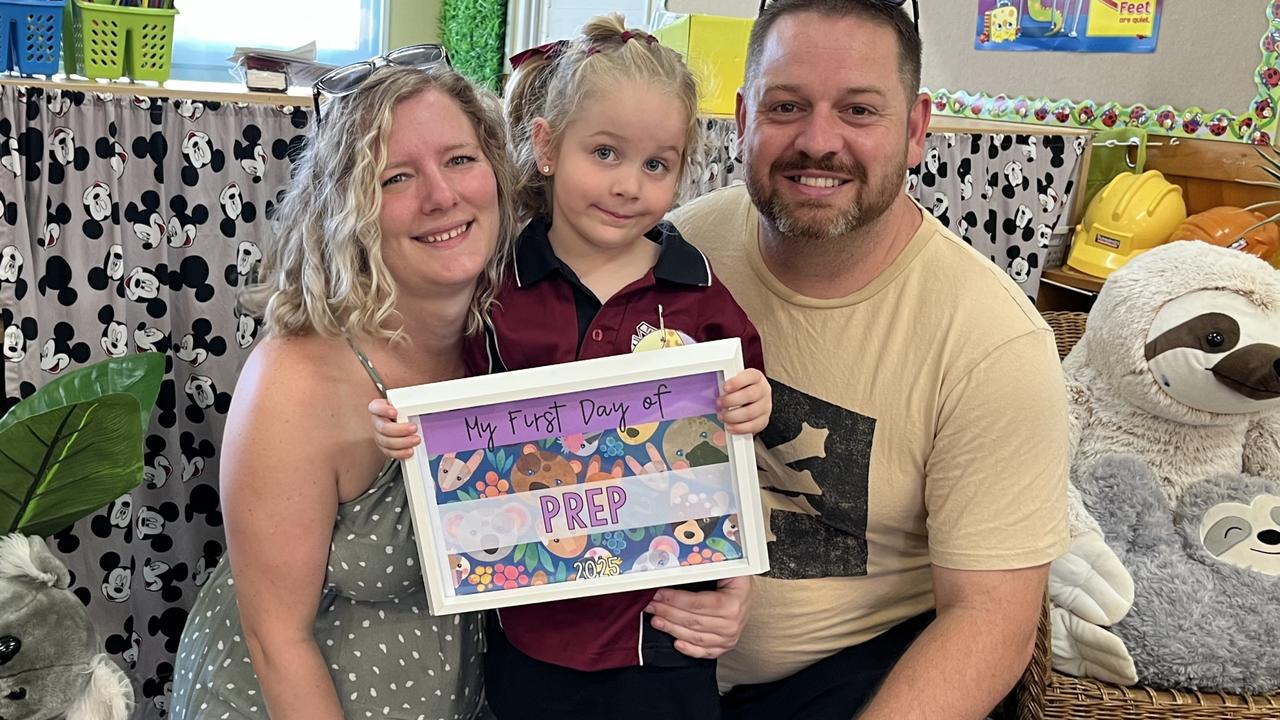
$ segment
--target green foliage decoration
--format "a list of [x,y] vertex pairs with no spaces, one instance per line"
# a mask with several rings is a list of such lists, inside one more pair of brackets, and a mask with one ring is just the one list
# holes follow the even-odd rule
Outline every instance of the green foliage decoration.
[[441,7],[440,24],[442,40],[454,69],[477,85],[497,92],[503,65],[503,58],[506,5],[505,0],[444,0]]
[[143,478],[143,440],[165,370],[165,355],[152,352],[112,358],[81,368],[56,379],[16,405],[0,419],[0,534],[13,532],[47,536],[60,531],[140,484]]

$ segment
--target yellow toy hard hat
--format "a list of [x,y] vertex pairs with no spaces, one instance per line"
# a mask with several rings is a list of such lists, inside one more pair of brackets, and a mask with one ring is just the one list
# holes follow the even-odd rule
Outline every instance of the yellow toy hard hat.
[[1070,267],[1093,276],[1105,279],[1111,272],[1139,254],[1167,242],[1175,230],[1186,220],[1187,214],[1181,188],[1167,181],[1159,171],[1152,170],[1141,174],[1126,173],[1116,177],[1093,198],[1080,225],[1076,228],[1067,262]]
[[1235,207],[1216,207],[1188,217],[1172,235],[1171,240],[1197,240],[1245,252],[1269,261],[1276,257],[1280,244],[1280,229],[1273,223],[1267,222],[1267,217],[1262,214]]

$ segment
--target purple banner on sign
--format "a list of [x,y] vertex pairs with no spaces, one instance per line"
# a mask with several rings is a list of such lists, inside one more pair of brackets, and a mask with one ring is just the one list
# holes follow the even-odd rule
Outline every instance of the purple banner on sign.
[[719,392],[719,373],[712,372],[509,402],[424,415],[418,418],[429,455],[495,447],[554,437],[626,428],[659,421],[710,414],[716,411],[715,401]]

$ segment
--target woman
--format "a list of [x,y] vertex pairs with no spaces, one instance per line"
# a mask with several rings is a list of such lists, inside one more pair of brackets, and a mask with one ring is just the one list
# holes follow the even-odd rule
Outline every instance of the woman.
[[505,192],[511,178],[503,127],[492,102],[444,67],[437,69],[383,68],[374,73],[355,93],[331,102],[294,179],[277,224],[281,232],[267,262],[267,283],[248,302],[264,307],[269,334],[256,346],[240,375],[223,442],[220,481],[230,560],[220,565],[194,606],[179,653],[173,698],[177,717],[219,717],[226,711],[242,717],[331,718],[375,716],[471,718],[480,704],[479,618],[469,615],[435,618],[428,616],[399,465],[385,462],[372,441],[365,406],[385,386],[412,385],[460,376],[460,342],[465,331],[478,329],[514,228]]
[[[277,223],[281,232],[265,266],[267,282],[247,300],[262,310],[270,333],[253,350],[239,378],[223,443],[220,481],[229,552],[199,596],[182,639],[174,681],[174,716],[328,720],[348,717],[471,718],[481,707],[479,615],[429,616],[399,464],[385,461],[373,439],[365,406],[385,389],[460,377],[463,334],[479,331],[516,229],[512,211],[512,173],[497,103],[441,64],[425,69],[379,67],[353,93],[331,101],[300,165]],[[748,583],[736,582],[709,597],[672,591],[657,601],[655,625],[686,641],[697,656],[713,657],[733,646],[742,624]]]

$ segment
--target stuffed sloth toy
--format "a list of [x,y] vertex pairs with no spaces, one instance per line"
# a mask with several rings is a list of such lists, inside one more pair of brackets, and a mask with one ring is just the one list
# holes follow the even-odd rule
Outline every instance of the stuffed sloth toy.
[[106,655],[97,651],[100,645],[82,602],[67,589],[70,581],[68,569],[51,553],[41,539],[14,534],[0,537],[0,718],[7,720],[126,720],[134,697],[128,678]]
[[[1050,591],[1052,606],[1054,667],[1061,671],[1129,685],[1151,674],[1135,666],[1135,658],[1149,657],[1129,645],[1143,637],[1113,633],[1105,628],[1118,624],[1142,594],[1134,580],[1177,585],[1177,576],[1162,580],[1132,575],[1132,555],[1115,551],[1123,539],[1105,535],[1089,507],[1097,508],[1097,498],[1081,498],[1081,492],[1097,485],[1086,480],[1115,454],[1130,455],[1142,464],[1164,503],[1164,513],[1177,509],[1184,493],[1199,482],[1239,473],[1280,480],[1280,272],[1253,256],[1199,242],[1174,242],[1142,254],[1111,275],[1096,300],[1083,337],[1063,363],[1070,405],[1071,437],[1071,549],[1051,566]],[[1213,688],[1219,678],[1199,676],[1194,685]],[[1178,624],[1183,619],[1172,615],[1163,622]]]
[[1075,480],[1087,508],[1097,520],[1111,547],[1132,576],[1136,595],[1131,609],[1111,628],[1130,652],[1140,681],[1146,685],[1243,693],[1268,693],[1280,688],[1280,589],[1280,482],[1238,474],[1227,474],[1192,484],[1182,492],[1176,507],[1171,507],[1147,464],[1133,456],[1115,455],[1098,459],[1087,474]]

